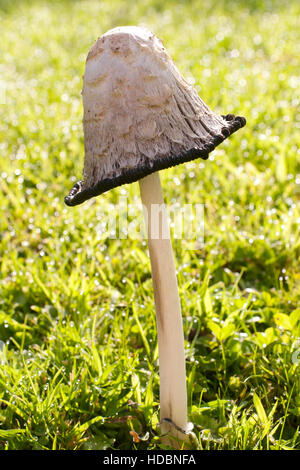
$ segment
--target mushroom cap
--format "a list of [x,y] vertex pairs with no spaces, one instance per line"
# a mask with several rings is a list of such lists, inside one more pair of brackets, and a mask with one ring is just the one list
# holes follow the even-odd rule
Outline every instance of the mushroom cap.
[[99,38],[88,53],[83,81],[82,95],[84,112],[83,121],[85,156],[84,163],[83,180],[76,183],[65,198],[65,203],[71,206],[79,204],[112,188],[139,180],[149,174],[200,157],[206,160],[210,152],[226,138],[246,123],[245,118],[233,115],[221,116],[214,114],[198,95],[195,89],[182,76],[160,40],[151,32],[144,28],[133,26],[113,28]]

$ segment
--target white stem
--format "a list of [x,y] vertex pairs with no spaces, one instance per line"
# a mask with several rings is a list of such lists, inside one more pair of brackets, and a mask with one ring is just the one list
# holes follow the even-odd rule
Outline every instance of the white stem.
[[[150,175],[139,181],[141,197],[143,205],[148,237],[156,313],[159,354],[160,390],[160,420],[169,419],[177,426],[185,431],[187,430],[187,402],[184,342],[182,319],[180,302],[172,247],[166,211],[164,205],[162,190],[158,172]],[[161,429],[163,433],[168,433],[182,440],[187,440],[187,436],[168,424],[162,422]]]

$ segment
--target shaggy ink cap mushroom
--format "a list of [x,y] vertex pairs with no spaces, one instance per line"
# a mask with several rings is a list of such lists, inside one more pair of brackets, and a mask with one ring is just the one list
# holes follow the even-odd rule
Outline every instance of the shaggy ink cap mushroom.
[[115,28],[102,35],[94,44],[87,57],[82,91],[84,114],[83,121],[85,156],[84,163],[83,180],[76,183],[65,198],[65,203],[70,206],[78,205],[115,187],[137,181],[152,173],[189,161],[199,158],[206,160],[211,151],[233,133],[246,124],[245,118],[231,114],[220,116],[212,112],[199,96],[197,92],[182,76],[160,40],[148,30],[140,27],[129,26]]

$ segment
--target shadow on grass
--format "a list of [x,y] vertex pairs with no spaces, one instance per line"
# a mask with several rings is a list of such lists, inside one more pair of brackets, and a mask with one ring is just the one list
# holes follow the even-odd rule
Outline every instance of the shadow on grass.
[[[241,243],[237,243],[231,255],[225,264],[216,269],[212,275],[212,282],[216,283],[220,281],[227,283],[230,279],[224,270],[229,270],[229,272],[244,272],[240,284],[241,288],[253,287],[260,290],[265,289],[279,288],[279,283],[278,281],[283,269],[288,269],[289,261],[289,253],[285,250],[275,250],[262,241],[258,241],[252,246]],[[286,287],[284,279],[282,287]]]

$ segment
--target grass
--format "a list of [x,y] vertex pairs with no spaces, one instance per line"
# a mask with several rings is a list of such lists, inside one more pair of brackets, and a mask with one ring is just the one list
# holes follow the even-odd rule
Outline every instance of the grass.
[[174,241],[186,341],[187,377],[190,416],[201,449],[299,449],[300,383],[299,374],[300,298],[299,245],[300,126],[299,25],[299,1],[171,1],[146,0],[133,2],[111,1],[0,1],[1,40],[0,169],[0,253],[0,449],[158,449],[159,384],[153,292],[145,240],[111,239],[104,229],[106,221],[103,205],[108,203],[110,212],[115,211],[121,195],[131,201],[138,200],[138,184],[124,186],[76,208],[66,208],[62,198],[81,175],[83,151],[81,88],[86,54],[97,37],[114,26],[128,24],[146,25],[162,39],[184,75],[192,80],[208,106],[222,114],[233,112],[247,117],[247,126],[215,150],[207,162],[199,161],[161,172],[166,203],[205,203],[205,243],[192,251],[184,241]]

